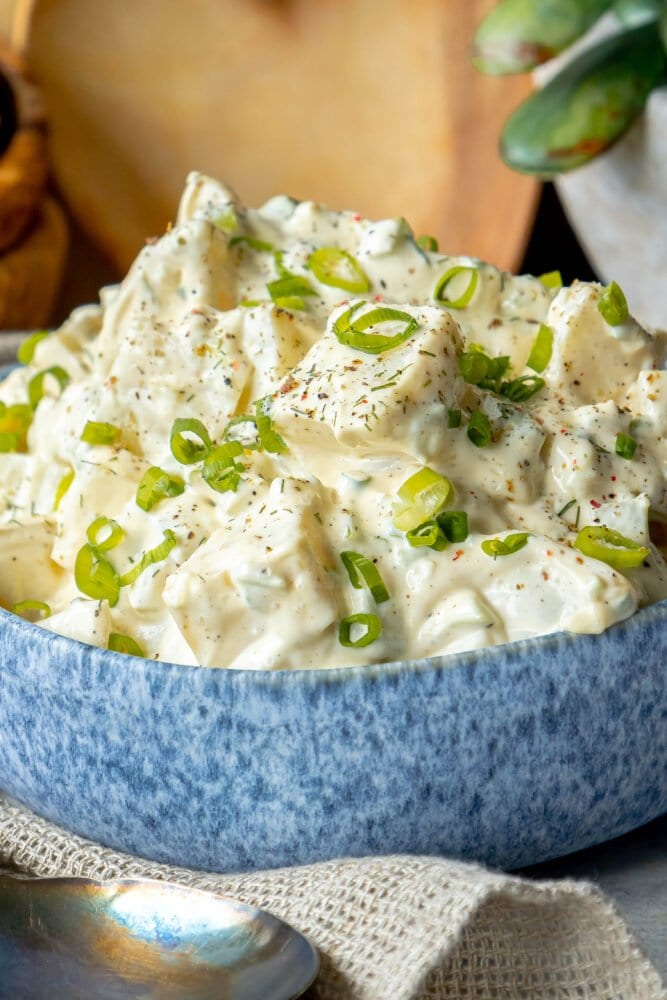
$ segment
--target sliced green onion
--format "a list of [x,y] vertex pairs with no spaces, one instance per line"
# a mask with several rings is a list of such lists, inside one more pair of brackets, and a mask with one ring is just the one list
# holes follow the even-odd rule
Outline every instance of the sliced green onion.
[[[170,446],[173,455],[180,464],[190,465],[203,461],[211,451],[212,443],[207,430],[203,423],[195,418],[177,418],[172,427],[170,437]],[[200,444],[185,435],[186,433],[199,439]]]
[[510,368],[510,356],[489,357],[481,348],[472,345],[470,350],[459,355],[457,361],[459,371],[466,383],[476,385],[494,392],[499,391],[502,378]]
[[628,318],[629,312],[626,298],[621,288],[616,282],[612,281],[602,292],[598,305],[598,310],[609,325],[616,326],[623,324]]
[[555,271],[546,272],[540,275],[539,279],[545,287],[553,289],[560,289],[563,284],[562,276],[560,270],[553,270]]
[[448,412],[448,419],[447,424],[448,428],[452,429],[460,427],[462,417],[461,410],[457,409],[450,409]]
[[25,600],[17,603],[10,609],[12,613],[17,615],[31,622],[37,622],[49,617],[51,614],[51,610],[48,604],[37,600]]
[[177,543],[175,535],[169,528],[164,531],[164,540],[156,547],[142,554],[138,562],[126,573],[121,576],[118,584],[122,587],[132,585],[144,571],[154,564],[165,560]]
[[0,408],[0,452],[24,452],[27,447],[27,433],[33,418],[34,412],[31,406],[25,403],[20,403],[7,406],[3,404]]
[[627,460],[631,460],[635,453],[637,446],[637,441],[631,436],[624,433],[618,433],[616,437],[615,446],[615,452],[621,457]]
[[497,538],[485,540],[481,544],[482,550],[488,555],[494,558],[498,556],[504,556],[516,553],[526,545],[529,537],[529,533],[513,533],[508,535],[503,539]]
[[[382,635],[382,624],[380,619],[376,614],[358,613],[343,618],[339,624],[339,641],[342,646],[352,648],[360,648],[370,645]],[[366,632],[353,641],[351,637],[352,627],[356,624],[366,626]]]
[[93,445],[112,445],[116,443],[120,437],[122,429],[110,423],[92,421],[88,421],[84,427],[81,436],[81,440]]
[[13,432],[8,432],[0,431],[0,453],[11,453],[20,451],[20,434]]
[[486,447],[492,442],[492,428],[488,417],[477,409],[470,414],[467,430],[467,435],[476,447]]
[[54,512],[58,510],[62,500],[67,493],[75,477],[75,473],[74,469],[71,469],[62,476],[55,493],[54,499],[53,510]]
[[202,477],[209,487],[218,492],[236,491],[241,479],[241,474],[244,470],[244,466],[233,460],[244,452],[242,445],[236,441],[230,441],[214,448],[206,458],[202,470]]
[[450,480],[425,466],[406,480],[398,490],[398,496],[403,505],[393,518],[393,525],[401,531],[410,531],[431,519],[442,509],[454,494],[454,488]]
[[[229,421],[224,430],[223,435],[224,440],[230,442],[236,442],[242,445],[245,450],[257,450],[261,448],[257,427],[257,421],[254,416],[247,414],[234,417]],[[234,431],[235,427],[242,432],[235,437]]]
[[37,331],[25,339],[18,348],[17,359],[22,365],[28,365],[32,362],[37,345],[49,335],[47,331]]
[[379,604],[389,600],[390,595],[376,565],[362,554],[352,551],[345,551],[340,553],[340,557],[347,571],[352,586],[359,590],[365,586],[369,589],[375,601]]
[[144,657],[145,653],[137,642],[132,637],[119,633],[110,633],[108,640],[108,649],[115,652],[140,657]]
[[406,539],[410,546],[415,547],[430,547],[437,551],[441,551],[447,547],[448,541],[436,520],[432,519],[406,532]]
[[288,450],[286,443],[274,428],[273,422],[268,411],[270,406],[270,396],[267,396],[255,402],[255,406],[256,414],[255,418],[260,447],[265,451],[272,453],[281,453]]
[[76,585],[81,592],[95,600],[107,600],[111,607],[115,606],[118,600],[121,583],[119,575],[109,561],[92,544],[86,544],[78,552],[75,563],[74,575]]
[[438,525],[449,543],[459,543],[465,541],[468,536],[468,517],[466,511],[443,511],[436,516],[436,520]]
[[267,284],[268,291],[275,304],[281,308],[298,310],[305,308],[304,298],[316,294],[309,281],[301,276],[288,273]]
[[416,240],[417,245],[423,250],[430,252],[438,252],[439,248],[438,240],[431,235],[424,234],[419,236]]
[[[479,271],[475,266],[457,265],[446,271],[439,279],[434,291],[434,300],[447,308],[464,308],[470,303],[477,287],[479,279]],[[456,298],[445,298],[447,287],[456,276],[465,273],[470,275],[468,284],[464,291]]]
[[649,556],[650,550],[638,543],[603,525],[583,527],[579,532],[573,544],[582,554],[602,561],[618,570],[637,568]]
[[57,381],[61,393],[70,382],[70,378],[67,372],[61,366],[54,366],[36,374],[28,383],[28,394],[31,406],[35,409],[44,395],[44,383],[47,377],[51,377]]
[[111,550],[121,543],[126,534],[123,528],[115,521],[105,516],[99,516],[88,526],[87,533],[88,542],[99,552],[105,552]]
[[159,501],[167,497],[175,497],[181,495],[185,489],[183,478],[171,474],[153,465],[144,474],[138,485],[136,495],[136,504],[145,511],[150,511]]
[[[342,344],[370,354],[378,354],[391,349],[406,341],[419,327],[417,320],[407,312],[389,307],[381,307],[373,308],[353,318],[360,308],[368,304],[366,301],[360,301],[338,316],[333,325],[333,332]],[[365,332],[386,323],[404,323],[403,329],[391,336]]]
[[312,254],[308,261],[308,266],[318,281],[328,286],[339,288],[354,293],[362,293],[368,291],[371,287],[371,283],[358,261],[348,252],[336,247],[321,247]]
[[532,347],[526,363],[527,367],[531,368],[540,374],[546,368],[550,361],[552,355],[554,334],[552,328],[545,324],[541,324]]
[[235,209],[231,206],[227,206],[221,214],[213,220],[213,224],[217,227],[228,233],[232,233],[237,231],[240,223],[238,215]]
[[243,245],[260,252],[272,252],[274,249],[273,245],[267,242],[251,237],[243,235],[231,237],[229,243],[230,247],[239,245]]
[[291,273],[287,267],[283,264],[284,256],[284,251],[278,250],[273,253],[275,266],[279,276],[284,277],[291,276]]
[[508,382],[503,382],[501,386],[500,393],[505,397],[513,402],[524,402],[541,390],[545,385],[544,379],[537,375],[524,375]]

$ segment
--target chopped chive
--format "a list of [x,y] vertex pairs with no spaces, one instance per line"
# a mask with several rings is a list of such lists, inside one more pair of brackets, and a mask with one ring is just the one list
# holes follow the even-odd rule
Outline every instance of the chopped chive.
[[44,331],[37,331],[25,339],[18,348],[17,359],[22,365],[28,365],[32,362],[37,345],[43,340],[49,336],[48,332]]
[[[448,308],[465,308],[472,299],[479,281],[479,270],[474,266],[458,265],[449,269],[441,276],[436,285],[433,295],[435,301]],[[458,274],[469,274],[468,284],[462,293],[457,298],[446,298],[445,294],[450,283]]]
[[631,460],[635,453],[637,446],[637,441],[631,436],[624,433],[618,433],[616,437],[615,446],[615,452],[621,457],[627,460]]
[[114,445],[120,437],[121,433],[121,429],[113,424],[102,422],[88,421],[85,425],[81,435],[81,440],[92,445]]
[[450,409],[448,412],[448,417],[447,422],[448,428],[452,429],[460,427],[462,417],[461,410],[457,409]]
[[365,586],[369,589],[376,603],[382,603],[388,600],[390,596],[382,577],[376,565],[363,554],[352,551],[345,551],[340,553],[340,557],[347,572],[352,586],[359,590]]
[[[389,307],[376,307],[358,315],[359,309],[370,303],[359,301],[337,317],[333,325],[333,331],[340,343],[366,353],[378,354],[391,349],[406,341],[419,327],[417,320],[407,312]],[[388,324],[403,324],[402,329],[393,335],[365,332]]]
[[342,289],[354,293],[363,293],[369,291],[371,287],[371,282],[357,260],[348,252],[336,247],[321,247],[312,254],[308,261],[308,266],[318,281],[325,285]]
[[552,355],[554,334],[552,328],[545,324],[541,324],[532,347],[526,363],[527,367],[531,368],[540,374],[548,365]]
[[185,484],[182,478],[171,474],[156,466],[151,466],[144,474],[138,485],[136,493],[136,502],[139,507],[148,512],[162,499],[182,495],[185,489]]
[[[177,418],[173,423],[170,436],[170,445],[173,456],[182,464],[190,465],[204,460],[211,451],[212,443],[207,430],[203,423],[195,418]],[[193,437],[185,437],[185,433],[190,435]],[[198,438],[199,442],[191,439]]]
[[131,585],[137,580],[142,573],[152,565],[158,562],[164,561],[177,543],[175,535],[169,528],[163,531],[164,537],[163,541],[156,547],[143,553],[135,565],[129,571],[119,578],[119,586],[123,587]]
[[74,469],[70,469],[61,479],[56,490],[53,507],[54,512],[58,510],[62,500],[68,491],[75,477],[75,473]]
[[35,600],[23,600],[13,605],[10,611],[26,620],[34,623],[43,620],[51,615],[51,611],[50,607],[47,603]]
[[552,289],[559,289],[563,286],[563,282],[561,273],[558,269],[553,271],[547,272],[539,275],[539,279],[545,287]]
[[513,554],[523,548],[527,543],[529,537],[529,533],[513,533],[506,536],[502,539],[498,538],[488,539],[481,543],[482,550],[488,555],[494,558]]
[[288,450],[286,443],[275,429],[274,425],[269,412],[271,400],[270,395],[260,399],[255,402],[255,419],[260,448],[263,450],[273,454],[281,453]]
[[641,565],[650,553],[649,549],[634,541],[625,537],[618,532],[603,525],[594,525],[581,528],[574,542],[574,547],[587,556],[600,560],[618,570],[635,568]]
[[492,428],[488,417],[477,409],[470,414],[467,430],[467,435],[476,447],[486,447],[492,442]]
[[44,383],[46,379],[50,377],[58,383],[59,389],[59,394],[61,394],[69,383],[70,378],[67,372],[60,366],[53,366],[38,373],[28,382],[28,395],[31,406],[35,409],[44,395]]
[[415,547],[430,547],[437,551],[441,551],[447,547],[448,541],[438,522],[433,518],[416,527],[406,532],[406,539],[410,546]]
[[629,314],[627,300],[621,288],[616,282],[612,281],[602,292],[598,305],[598,309],[605,320],[610,326],[617,326],[622,324],[627,321]]
[[111,608],[117,604],[121,583],[119,575],[111,563],[92,544],[85,544],[78,552],[75,562],[74,575],[77,588],[85,595],[95,600],[107,600]]
[[524,402],[541,390],[545,385],[544,379],[536,375],[525,375],[508,382],[503,382],[500,389],[500,394],[513,402]]
[[120,544],[125,537],[126,533],[122,527],[115,521],[105,516],[99,516],[88,526],[87,533],[88,542],[99,552],[105,552],[110,550]]
[[448,542],[455,543],[459,543],[465,541],[468,536],[468,517],[466,511],[444,511],[435,516],[438,525],[444,534]]
[[454,494],[454,488],[450,480],[425,466],[406,480],[398,490],[398,497],[403,504],[393,518],[393,525],[401,531],[412,530],[435,516],[446,504]]
[[419,236],[416,240],[417,245],[423,250],[430,252],[438,252],[439,248],[438,240],[431,235],[424,234]]
[[145,654],[139,644],[132,637],[119,633],[110,633],[108,640],[108,649],[116,652],[144,658]]
[[[342,646],[352,648],[358,648],[365,647],[371,644],[381,636],[382,630],[381,620],[377,615],[368,613],[356,613],[342,619],[339,624],[339,641]],[[366,632],[353,641],[351,637],[352,629],[355,624],[365,626]]]
[[242,235],[231,237],[229,243],[230,247],[241,245],[246,246],[256,251],[263,252],[271,252],[275,249],[270,243],[251,237]]
[[223,493],[230,491],[235,492],[241,480],[241,474],[246,468],[233,460],[243,453],[243,446],[237,441],[229,441],[219,446],[214,447],[206,457],[202,470],[202,477],[209,487],[217,492]]

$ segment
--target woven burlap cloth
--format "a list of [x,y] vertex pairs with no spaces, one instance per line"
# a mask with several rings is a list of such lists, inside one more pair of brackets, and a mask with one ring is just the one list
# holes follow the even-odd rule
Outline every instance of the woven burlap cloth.
[[0,796],[0,862],[36,876],[69,875],[104,879],[144,877],[171,881],[228,895],[268,910],[306,934],[319,950],[323,968],[309,997],[324,1000],[518,1000],[664,1000],[667,996],[656,972],[607,898],[591,884],[567,881],[537,882],[497,873],[478,866],[436,858],[399,856],[334,861],[301,867],[245,874],[211,874],[154,863],[102,847],[66,832]]

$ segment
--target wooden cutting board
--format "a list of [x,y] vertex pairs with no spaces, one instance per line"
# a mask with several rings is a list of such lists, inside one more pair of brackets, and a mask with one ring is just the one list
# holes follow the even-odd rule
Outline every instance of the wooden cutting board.
[[160,233],[173,216],[186,173],[196,167],[230,183],[253,206],[279,191],[378,217],[404,214],[417,231],[437,234],[445,251],[470,253],[511,269],[519,265],[533,215],[537,185],[505,169],[496,153],[500,123],[530,86],[525,79],[497,80],[481,77],[470,65],[469,48],[475,26],[491,4],[488,0],[94,0],[15,0],[13,33],[44,93],[50,121],[52,165],[59,185],[76,218],[123,270],[149,235]]

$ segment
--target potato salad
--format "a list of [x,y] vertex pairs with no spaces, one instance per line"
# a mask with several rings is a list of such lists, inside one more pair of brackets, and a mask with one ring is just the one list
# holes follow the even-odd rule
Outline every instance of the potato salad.
[[0,603],[3,608],[84,643],[157,660],[225,668],[284,669],[346,666],[455,653],[559,631],[597,633],[667,595],[667,565],[660,545],[667,516],[667,379],[664,335],[648,333],[629,314],[621,288],[581,282],[563,288],[559,274],[514,277],[474,258],[444,255],[430,236],[416,236],[402,217],[378,222],[280,195],[251,211],[220,183],[195,172],[188,179],[174,226],[146,244],[122,284],[101,290],[100,304],[77,309],[57,332],[33,334],[21,347],[18,366],[0,384]]

